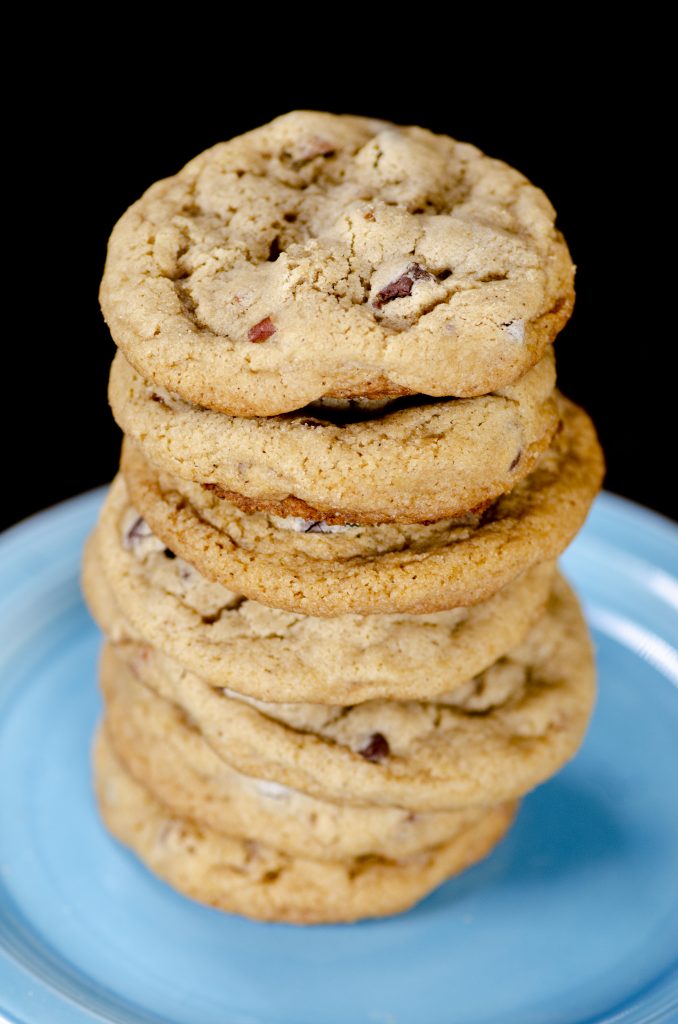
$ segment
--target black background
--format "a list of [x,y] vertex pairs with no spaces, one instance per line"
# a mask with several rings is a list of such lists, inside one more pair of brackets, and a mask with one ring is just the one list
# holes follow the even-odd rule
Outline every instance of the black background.
[[592,56],[573,48],[565,55],[549,51],[529,63],[509,46],[500,57],[461,65],[449,56],[445,64],[433,57],[426,68],[394,77],[394,61],[364,69],[305,63],[292,74],[273,73],[272,58],[257,48],[243,73],[227,63],[193,64],[189,89],[184,66],[151,65],[144,52],[126,53],[114,67],[91,61],[63,80],[69,54],[55,78],[43,77],[43,94],[25,120],[19,160],[10,170],[18,192],[8,195],[28,250],[8,286],[10,296],[23,287],[20,328],[5,340],[5,497],[2,504],[2,526],[71,495],[109,480],[115,472],[120,438],[106,405],[107,373],[114,349],[98,308],[97,293],[109,231],[122,212],[154,180],[173,173],[200,150],[297,106],[360,113],[424,126],[472,142],[521,169],[551,197],[578,268],[576,311],[557,343],[560,388],[588,409],[597,425],[608,461],[607,488],[670,515],[676,515],[673,391],[670,368],[676,341],[670,314],[673,270],[656,255],[657,236],[663,234],[664,199],[657,174],[662,152],[644,137],[643,103],[626,69],[591,66]]

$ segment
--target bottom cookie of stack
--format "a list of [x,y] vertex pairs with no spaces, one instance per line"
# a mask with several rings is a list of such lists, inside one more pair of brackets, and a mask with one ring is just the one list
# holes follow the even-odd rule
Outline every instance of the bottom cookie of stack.
[[229,836],[171,813],[149,790],[135,780],[115,754],[104,730],[98,736],[95,749],[95,783],[102,816],[111,833],[132,849],[154,871],[182,893],[220,909],[263,920],[297,923],[350,922],[360,918],[390,915],[406,909],[447,878],[483,858],[507,831],[515,812],[515,803],[491,808],[466,824],[449,840],[398,862],[375,854],[336,861],[296,857],[247,838]]

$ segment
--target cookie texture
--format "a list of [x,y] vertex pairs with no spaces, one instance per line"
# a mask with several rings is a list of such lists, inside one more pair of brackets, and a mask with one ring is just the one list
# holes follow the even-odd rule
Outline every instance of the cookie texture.
[[418,393],[434,396],[486,395],[517,379],[539,360],[570,315],[573,301],[573,267],[549,200],[517,171],[467,145],[422,129],[363,118],[299,111],[202,153],[175,176],[155,184],[125,213],[112,232],[101,293],[102,308],[115,341],[141,375],[197,405],[240,416],[268,416],[300,408],[324,395],[374,397]]
[[206,578],[181,558],[175,557],[140,521],[127,496],[124,482],[120,476],[112,486],[83,562],[83,584],[91,610],[106,633],[116,639],[138,639],[154,645],[215,686],[231,687],[261,700],[347,704],[378,698],[414,699],[446,692],[485,669],[523,639],[545,608],[555,570],[552,562],[535,565],[483,604],[417,616],[405,614],[366,616],[348,615],[325,619],[268,607],[234,593]]
[[272,606],[319,616],[398,612],[423,613],[470,605],[486,600],[534,564],[556,558],[579,530],[603,478],[603,460],[592,423],[583,411],[559,397],[559,411],[564,426],[551,447],[541,457],[534,471],[482,514],[424,524],[388,524],[358,527],[338,526],[311,532],[303,520],[281,519],[266,513],[246,513],[197,484],[157,471],[131,442],[125,442],[121,464],[133,505],[165,545],[200,570],[202,574],[243,595]]
[[127,772],[113,752],[104,733],[99,735],[95,748],[95,781],[101,816],[111,832],[134,851],[148,867],[185,895],[223,910],[258,919],[304,924],[347,921],[393,914],[408,908],[441,882],[483,858],[504,835],[513,818],[515,807],[494,808],[449,841],[400,861],[374,856],[332,861],[293,857],[266,845],[243,838],[228,837],[171,813]]
[[245,836],[295,856],[335,860],[375,855],[400,860],[451,838],[486,813],[486,808],[419,814],[393,807],[358,807],[318,800],[279,784],[243,775],[228,765],[204,739],[195,724],[177,705],[163,699],[143,684],[108,645],[103,651],[100,678],[106,706],[105,728],[109,742],[125,768],[172,812],[227,835]]
[[564,582],[556,584],[547,611],[525,641],[481,675],[434,699],[415,701],[372,701],[345,707],[308,704],[264,703],[231,690],[217,689],[152,648],[132,643],[116,643],[116,651],[148,686],[183,709],[218,753],[240,772],[283,784],[323,800],[404,807],[414,811],[440,811],[514,800],[554,773],[573,755],[581,742],[592,708],[595,692],[593,656],[587,630],[575,597]]
[[495,499],[530,473],[542,451],[549,446],[558,425],[553,354],[550,350],[522,379],[496,393],[475,398],[392,404],[375,412],[314,406],[286,416],[250,418],[227,416],[182,401],[156,385],[146,383],[118,352],[111,372],[109,396],[115,419],[126,435],[138,443],[147,458],[161,470],[206,485],[246,511],[264,510],[332,524],[428,521],[463,514]]

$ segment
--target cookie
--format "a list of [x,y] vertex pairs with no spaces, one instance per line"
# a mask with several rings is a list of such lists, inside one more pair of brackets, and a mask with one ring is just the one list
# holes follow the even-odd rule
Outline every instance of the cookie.
[[348,921],[397,913],[408,908],[440,883],[486,856],[510,826],[515,810],[513,806],[494,808],[450,840],[399,862],[373,855],[334,862],[292,857],[269,846],[244,838],[229,837],[172,814],[123,768],[103,734],[99,735],[95,750],[96,789],[102,818],[111,832],[134,851],[146,865],[183,894],[220,909],[258,919],[302,924]]
[[564,426],[549,450],[542,455],[534,471],[482,514],[425,524],[385,524],[378,526],[325,526],[276,517],[264,512],[247,513],[200,486],[156,470],[130,441],[125,442],[121,464],[133,505],[166,546],[192,564],[204,575],[239,593],[267,605],[317,616],[398,612],[425,613],[483,602],[536,563],[557,558],[581,527],[603,477],[603,460],[592,423],[583,411],[561,397],[558,406]]
[[270,608],[238,595],[205,578],[181,558],[175,557],[150,531],[129,504],[123,479],[119,477],[112,487],[84,559],[83,584],[92,612],[106,633],[118,639],[139,639],[154,645],[215,686],[232,687],[262,700],[349,704],[377,698],[414,699],[446,692],[485,669],[522,640],[543,611],[554,575],[553,563],[537,564],[482,604],[419,616],[403,614],[371,616],[347,615],[326,619]]
[[100,297],[115,342],[142,376],[197,405],[240,416],[267,416],[298,409],[323,396],[371,398],[407,394],[465,397],[490,393],[519,378],[541,358],[572,312],[574,269],[548,199],[518,172],[470,146],[416,127],[401,127],[381,121],[300,111],[201,153],[175,176],[156,183],[123,216],[112,233]]
[[496,393],[479,398],[392,404],[376,412],[311,406],[295,414],[264,418],[231,417],[183,402],[155,385],[145,383],[118,352],[111,373],[109,396],[114,415],[121,429],[139,445],[147,458],[162,471],[206,485],[246,511],[262,510],[336,525],[344,523],[418,522],[459,515],[489,503],[531,473],[541,452],[549,445],[557,428],[554,355],[550,352],[518,382]]
[[105,730],[108,739],[124,767],[171,811],[227,835],[244,836],[295,856],[335,860],[376,855],[398,861],[449,839],[485,813],[486,808],[423,814],[387,807],[358,807],[321,801],[275,783],[243,775],[229,766],[203,738],[193,722],[175,705],[152,693],[108,647],[104,648],[100,677],[106,704]]
[[514,800],[553,774],[574,754],[583,737],[594,700],[595,687],[593,657],[586,627],[573,592],[561,581],[555,585],[547,613],[522,644],[479,676],[434,699],[402,702],[380,700],[344,707],[315,704],[261,702],[230,689],[215,688],[152,648],[132,643],[116,644],[116,651],[148,686],[183,709],[224,760],[243,773],[287,785],[320,799],[350,803],[397,806],[415,811],[440,811]]

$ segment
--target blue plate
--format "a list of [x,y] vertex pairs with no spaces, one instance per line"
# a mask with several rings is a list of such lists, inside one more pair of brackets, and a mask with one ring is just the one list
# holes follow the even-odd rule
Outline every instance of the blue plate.
[[584,599],[598,648],[601,698],[583,751],[561,774],[526,799],[513,831],[488,860],[444,886],[405,916],[348,926],[301,928],[258,924],[203,908],[172,892],[107,835],[97,819],[90,786],[88,758],[91,734],[100,710],[94,675],[99,638],[78,594],[78,563],[83,540],[93,522],[102,494],[93,492],[11,529],[0,541],[0,1016],[24,1024],[80,1024],[102,1020],[122,1024],[567,1024],[678,1021],[678,532],[669,522],[613,496],[603,496],[562,563]]

